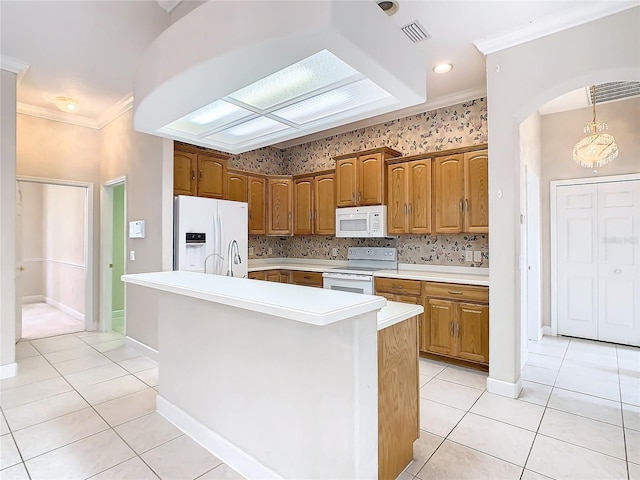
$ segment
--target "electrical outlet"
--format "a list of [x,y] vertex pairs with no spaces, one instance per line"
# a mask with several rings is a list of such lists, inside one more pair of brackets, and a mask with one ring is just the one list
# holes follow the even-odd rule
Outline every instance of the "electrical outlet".
[[248,252],[249,256],[253,257],[254,255],[254,247],[249,247]]
[[129,254],[129,258],[131,261],[135,261],[135,251],[130,251]]
[[482,262],[482,255],[481,251],[474,251],[473,254],[473,261],[476,262]]
[[332,248],[331,253],[332,256],[337,257],[338,255],[338,249],[336,248]]
[[468,262],[472,262],[473,260],[473,252],[471,251],[465,251],[465,261]]
[[268,255],[272,255],[273,254],[273,250],[272,247],[269,247],[268,250]]

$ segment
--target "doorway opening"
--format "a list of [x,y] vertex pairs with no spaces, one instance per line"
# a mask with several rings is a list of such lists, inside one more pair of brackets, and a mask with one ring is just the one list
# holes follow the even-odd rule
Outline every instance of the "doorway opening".
[[20,263],[19,272],[16,283],[17,295],[21,308],[17,309],[16,328],[17,336],[30,340],[94,329],[92,310],[91,247],[89,238],[91,230],[91,203],[92,188],[90,184],[37,178],[17,177],[17,216],[16,233],[17,257]]

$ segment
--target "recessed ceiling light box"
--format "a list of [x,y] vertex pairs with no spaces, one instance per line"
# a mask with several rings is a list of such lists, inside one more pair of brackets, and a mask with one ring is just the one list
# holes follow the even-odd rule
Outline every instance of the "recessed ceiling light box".
[[145,53],[136,76],[134,91],[134,127],[140,131],[236,154],[425,102],[426,98],[426,65],[422,54],[373,2],[352,1],[276,2],[207,2],[171,26],[157,38]]

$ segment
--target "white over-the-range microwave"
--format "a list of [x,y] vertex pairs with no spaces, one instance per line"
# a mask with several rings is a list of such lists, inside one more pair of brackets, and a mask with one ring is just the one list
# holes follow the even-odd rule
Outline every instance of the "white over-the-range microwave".
[[336,208],[336,237],[351,238],[366,238],[387,237],[387,207],[384,205],[376,205],[374,206],[350,207]]

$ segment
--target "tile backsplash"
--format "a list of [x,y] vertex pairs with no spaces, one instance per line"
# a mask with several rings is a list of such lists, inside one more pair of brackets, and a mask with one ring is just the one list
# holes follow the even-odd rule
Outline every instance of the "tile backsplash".
[[[267,147],[233,156],[228,161],[230,167],[265,174],[299,174],[335,168],[334,156],[385,146],[399,150],[404,156],[488,143],[487,104],[485,97],[426,112],[283,149]],[[390,246],[398,249],[400,263],[489,267],[488,235],[458,234],[454,235],[410,235],[381,239],[348,239],[320,236],[272,237],[251,235],[249,239],[249,246],[254,248],[253,258],[283,257],[317,259],[346,259],[347,247],[352,246]],[[483,262],[465,262],[466,250],[481,251]],[[338,255],[334,257],[330,255],[333,248],[338,248]]]

